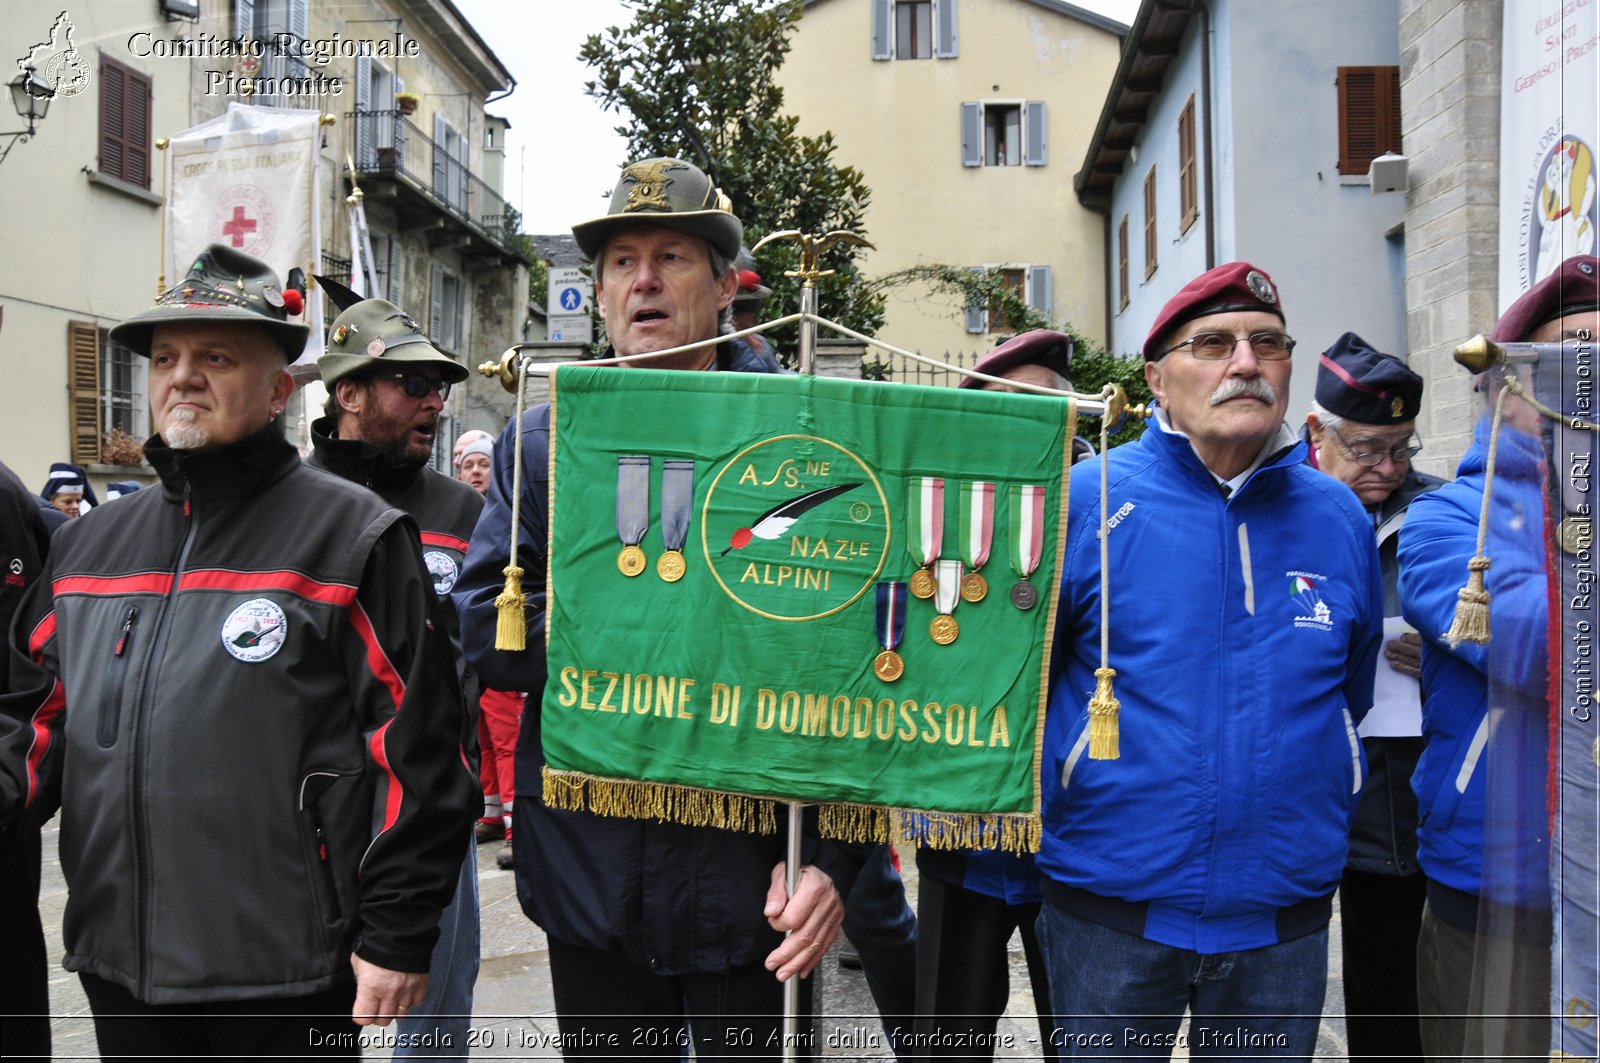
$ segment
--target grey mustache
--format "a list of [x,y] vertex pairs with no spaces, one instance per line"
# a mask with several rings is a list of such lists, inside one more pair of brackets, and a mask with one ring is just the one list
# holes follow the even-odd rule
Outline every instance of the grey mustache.
[[1209,404],[1214,406],[1238,397],[1245,396],[1258,399],[1270,405],[1276,402],[1276,396],[1272,387],[1262,377],[1246,378],[1233,377],[1225,381],[1210,397]]

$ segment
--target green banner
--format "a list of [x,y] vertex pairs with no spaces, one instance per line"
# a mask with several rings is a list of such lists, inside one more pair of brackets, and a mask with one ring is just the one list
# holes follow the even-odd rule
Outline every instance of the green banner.
[[[562,367],[552,377],[547,649],[550,678],[542,706],[546,800],[559,807],[757,830],[773,829],[775,801],[817,804],[825,835],[862,840],[912,836],[935,845],[1037,848],[1040,747],[1076,407],[1067,399],[793,376],[581,367]],[[1029,529],[1012,529],[1013,508],[995,505],[990,558],[962,596],[961,485],[993,482],[997,498],[1025,486],[1042,502]],[[917,564],[904,545],[916,500],[943,510],[942,587],[925,599],[906,593]],[[1018,581],[1008,554],[1021,542],[1041,558],[1028,581]],[[917,480],[942,480],[943,489],[910,490]]]

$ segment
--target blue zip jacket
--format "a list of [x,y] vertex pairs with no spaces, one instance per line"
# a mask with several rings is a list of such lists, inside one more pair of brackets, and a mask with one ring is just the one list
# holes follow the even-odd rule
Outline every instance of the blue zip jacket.
[[1100,476],[1091,462],[1074,469],[1057,634],[1057,676],[1047,713],[1042,781],[1044,836],[1039,858],[1047,900],[1101,923],[1171,946],[1209,954],[1262,947],[1316,931],[1327,923],[1365,773],[1356,723],[1370,709],[1382,619],[1381,579],[1370,519],[1349,487],[1305,465],[1305,444],[1285,445],[1226,499],[1184,436],[1153,425],[1139,440],[1109,453],[1110,659],[1120,706],[1120,759],[1089,759],[1087,713],[1100,647]]
[[[1492,562],[1484,577],[1490,594],[1491,640],[1488,646],[1464,642],[1452,649],[1441,640],[1453,621],[1460,589],[1467,581],[1469,560],[1475,553],[1490,424],[1483,418],[1459,466],[1456,481],[1414,500],[1399,540],[1400,584],[1403,614],[1422,636],[1423,733],[1427,744],[1411,781],[1419,803],[1418,859],[1430,882],[1430,904],[1443,919],[1473,929],[1484,875],[1486,769],[1491,727],[1488,713],[1491,660],[1510,697],[1514,690],[1541,692],[1546,669],[1547,584],[1538,533],[1544,521],[1538,441],[1506,425],[1501,434],[1485,552]],[[1528,874],[1517,873],[1508,900],[1525,906],[1547,903]],[[1510,830],[1542,832],[1542,800],[1529,803],[1529,823]],[[1495,743],[1511,757],[1511,742],[1529,729],[1497,729]],[[1532,771],[1540,767],[1537,749],[1532,751]]]

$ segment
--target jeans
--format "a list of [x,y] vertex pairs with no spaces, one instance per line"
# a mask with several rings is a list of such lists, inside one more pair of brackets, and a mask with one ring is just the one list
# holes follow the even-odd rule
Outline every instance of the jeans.
[[476,850],[470,839],[455,894],[441,916],[439,937],[430,960],[429,981],[426,995],[420,1005],[394,1024],[399,1036],[393,1058],[467,1058],[467,1041],[473,1007],[473,993],[480,962],[479,909]]
[[[1327,928],[1281,944],[1245,951],[1207,955],[1154,942],[1079,918],[1046,900],[1035,928],[1047,962],[1062,1059],[1107,1058],[1167,1058],[1172,1047],[1187,1046],[1191,1058],[1230,1059],[1284,1058],[1309,1060],[1315,1050],[1326,984],[1328,953]],[[1187,1036],[1180,1038],[1180,1024],[1186,1008],[1191,1015]]]

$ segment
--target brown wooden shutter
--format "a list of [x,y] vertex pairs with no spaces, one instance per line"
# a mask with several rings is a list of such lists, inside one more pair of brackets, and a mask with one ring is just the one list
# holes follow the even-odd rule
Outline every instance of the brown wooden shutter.
[[1180,116],[1179,128],[1180,176],[1180,232],[1186,232],[1198,217],[1198,201],[1195,128],[1195,98],[1191,94]]
[[126,84],[126,68],[111,60],[102,57],[100,75],[100,130],[99,145],[100,169],[102,173],[121,179],[124,172],[124,104]]
[[101,172],[142,188],[149,188],[151,179],[151,111],[152,83],[151,78],[102,55],[100,71],[100,129],[99,148]]
[[1145,276],[1147,280],[1156,270],[1158,265],[1157,244],[1157,216],[1156,169],[1153,165],[1147,175],[1144,186],[1145,224],[1144,252],[1145,256]]
[[149,188],[151,181],[151,153],[152,149],[151,126],[151,79],[137,73],[128,71],[124,110],[125,120],[125,180],[142,188]]
[[1118,227],[1119,271],[1119,309],[1126,309],[1130,302],[1129,283],[1129,232],[1128,217],[1124,214]]
[[1366,175],[1372,160],[1388,151],[1400,152],[1401,148],[1399,70],[1396,66],[1339,67],[1336,80],[1339,112],[1339,172],[1344,175]]
[[68,324],[69,386],[69,408],[71,427],[71,460],[78,464],[97,463],[101,461],[102,446],[99,330],[94,323],[70,320]]

